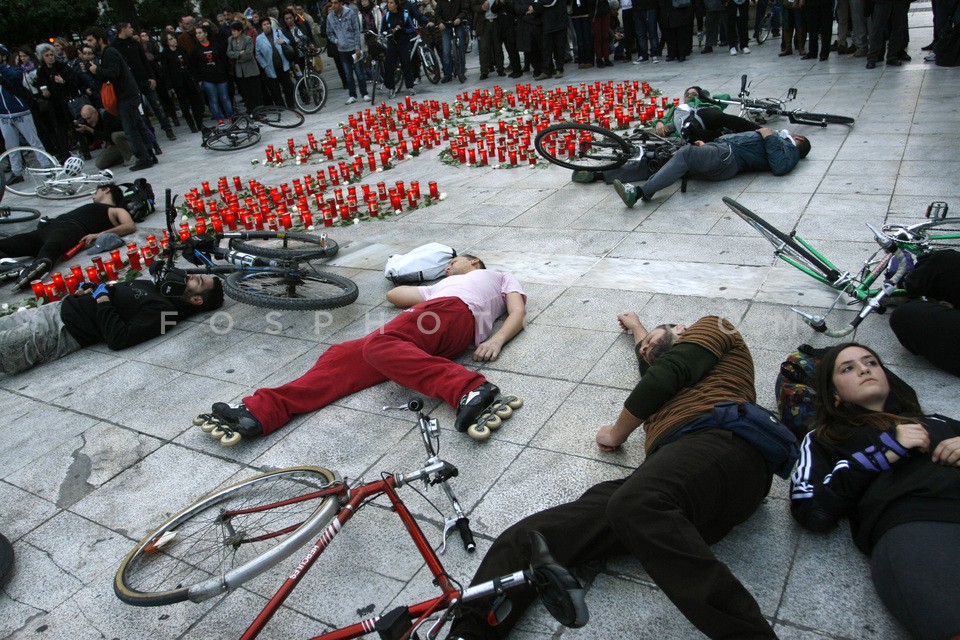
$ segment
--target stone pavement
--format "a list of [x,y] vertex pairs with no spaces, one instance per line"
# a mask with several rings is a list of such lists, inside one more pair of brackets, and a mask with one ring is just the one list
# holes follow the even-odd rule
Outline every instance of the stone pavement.
[[[15,543],[17,570],[0,595],[0,638],[237,638],[296,561],[296,556],[222,600],[149,609],[130,608],[115,598],[110,583],[122,557],[149,528],[210,490],[264,470],[295,465],[323,465],[352,478],[417,467],[422,460],[414,424],[408,414],[382,413],[381,406],[403,402],[412,393],[391,383],[378,386],[298,419],[269,437],[223,449],[190,423],[214,401],[229,401],[300,375],[331,344],[363,334],[396,313],[383,298],[390,285],[381,275],[385,256],[434,240],[481,255],[491,268],[514,271],[528,291],[528,327],[481,371],[506,391],[526,396],[526,406],[484,445],[451,430],[453,409],[428,401],[444,428],[441,454],[461,469],[453,484],[479,538],[479,553],[469,557],[455,541],[443,557],[450,575],[467,581],[495,535],[523,515],[572,498],[597,481],[627,474],[644,458],[639,433],[618,453],[602,454],[593,443],[597,427],[613,420],[636,377],[631,338],[617,328],[616,313],[635,309],[647,326],[719,313],[738,323],[755,356],[759,402],[771,408],[778,363],[800,342],[829,343],[797,322],[789,306],[816,309],[830,304],[831,292],[772,259],[770,246],[722,205],[721,196],[731,196],[784,229],[795,228],[844,268],[853,269],[874,249],[864,222],[918,221],[931,199],[960,204],[957,72],[923,63],[919,47],[931,40],[929,5],[914,3],[909,51],[914,60],[900,68],[864,70],[862,60],[832,54],[826,63],[777,58],[778,41],[755,47],[751,55],[693,54],[688,62],[579,71],[568,65],[566,77],[546,87],[602,80],[644,79],[673,98],[690,84],[736,94],[741,72],[751,75],[754,96],[784,96],[789,87],[799,88],[798,107],[857,117],[855,127],[798,128],[812,140],[813,152],[786,178],[748,174],[720,184],[692,183],[686,194],[664,192],[628,211],[608,186],[574,184],[561,168],[501,170],[446,166],[431,152],[399,165],[382,179],[437,179],[448,197],[440,205],[388,220],[331,230],[342,249],[330,268],[355,280],[361,289],[358,302],[316,320],[311,312],[266,313],[229,300],[216,323],[198,317],[159,339],[119,353],[98,346],[0,382],[0,530]],[[907,637],[879,603],[871,584],[867,562],[851,543],[846,525],[828,536],[801,531],[788,515],[787,483],[779,479],[759,512],[714,549],[751,591],[783,639]],[[321,560],[263,635],[270,638],[306,637],[430,593],[426,571],[396,519],[381,505],[364,510]],[[652,583],[638,563],[624,557],[586,573],[592,622],[580,631],[565,630],[536,607],[511,638],[691,638],[699,635]],[[364,103],[344,107],[345,93],[334,88],[325,109],[296,131],[265,130],[261,146],[229,154],[205,152],[183,126],[147,177],[158,191],[168,187],[180,194],[220,175],[254,177],[272,185],[304,175],[304,168],[252,166],[264,146],[334,128]],[[915,386],[927,409],[957,416],[960,384],[899,347],[883,317],[870,317],[856,334]],[[497,78],[479,82],[474,51],[467,85],[419,85],[417,99],[451,100],[462,88],[492,88]],[[412,491],[403,492],[431,540],[439,543],[438,515]],[[164,226],[159,212],[143,223],[138,239]],[[76,204],[34,203],[55,214]],[[444,497],[434,489],[431,498],[443,507]],[[19,301],[5,288],[4,301]]]

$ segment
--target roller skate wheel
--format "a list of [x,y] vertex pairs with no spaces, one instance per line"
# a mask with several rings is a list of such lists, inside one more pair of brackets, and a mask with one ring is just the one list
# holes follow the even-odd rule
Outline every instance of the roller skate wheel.
[[519,396],[508,396],[503,398],[504,404],[510,407],[514,410],[520,409],[523,406],[524,402],[523,398]]
[[494,414],[500,418],[505,420],[512,416],[513,410],[508,404],[502,404],[504,405],[499,405],[494,408]]
[[467,428],[467,434],[473,439],[477,441],[484,441],[490,438],[492,432],[488,427],[483,424],[477,424]]
[[219,422],[212,419],[206,421],[199,425],[200,429],[206,433],[211,433],[215,428],[219,426]]
[[210,421],[212,417],[211,414],[200,414],[194,418],[192,422],[194,426],[201,426]]
[[215,440],[219,440],[223,438],[227,437],[228,433],[222,426],[218,424],[213,427],[208,433]]
[[478,425],[482,425],[492,430],[496,430],[502,425],[503,421],[500,417],[495,414],[487,413],[483,413],[478,420]]
[[233,446],[239,442],[243,436],[238,432],[234,431],[220,439],[220,444],[225,447],[229,447]]

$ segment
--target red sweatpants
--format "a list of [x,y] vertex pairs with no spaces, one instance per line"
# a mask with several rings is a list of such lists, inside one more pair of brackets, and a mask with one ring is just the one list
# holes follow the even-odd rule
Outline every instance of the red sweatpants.
[[246,407],[261,423],[264,434],[275,431],[287,423],[295,415],[315,411],[345,396],[388,380],[410,388],[424,395],[441,399],[455,408],[462,396],[485,382],[485,377],[449,360],[460,356],[470,345],[474,336],[475,320],[467,305],[457,297],[444,297],[420,303],[406,310],[379,329],[362,338],[332,346],[318,360],[314,366],[301,377],[279,387],[260,389],[243,400]]

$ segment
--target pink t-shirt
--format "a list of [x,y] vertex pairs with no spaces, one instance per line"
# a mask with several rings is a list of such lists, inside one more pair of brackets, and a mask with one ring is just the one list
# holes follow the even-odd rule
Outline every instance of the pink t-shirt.
[[443,297],[457,297],[469,307],[475,318],[475,331],[474,346],[481,344],[491,333],[493,324],[506,310],[505,298],[509,292],[519,292],[526,302],[526,296],[519,282],[510,274],[484,269],[477,269],[461,275],[448,276],[434,285],[417,287],[425,301]]

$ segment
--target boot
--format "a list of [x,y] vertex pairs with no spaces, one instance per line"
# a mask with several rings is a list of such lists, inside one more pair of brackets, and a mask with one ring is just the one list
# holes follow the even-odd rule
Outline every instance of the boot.
[[793,55],[793,40],[794,32],[793,28],[783,30],[783,36],[781,42],[781,51],[779,55],[781,57]]
[[189,128],[191,133],[198,133],[199,130],[192,116],[192,115],[184,113],[184,118]]
[[800,56],[804,56],[807,55],[806,46],[806,31],[805,27],[796,27],[795,45]]

